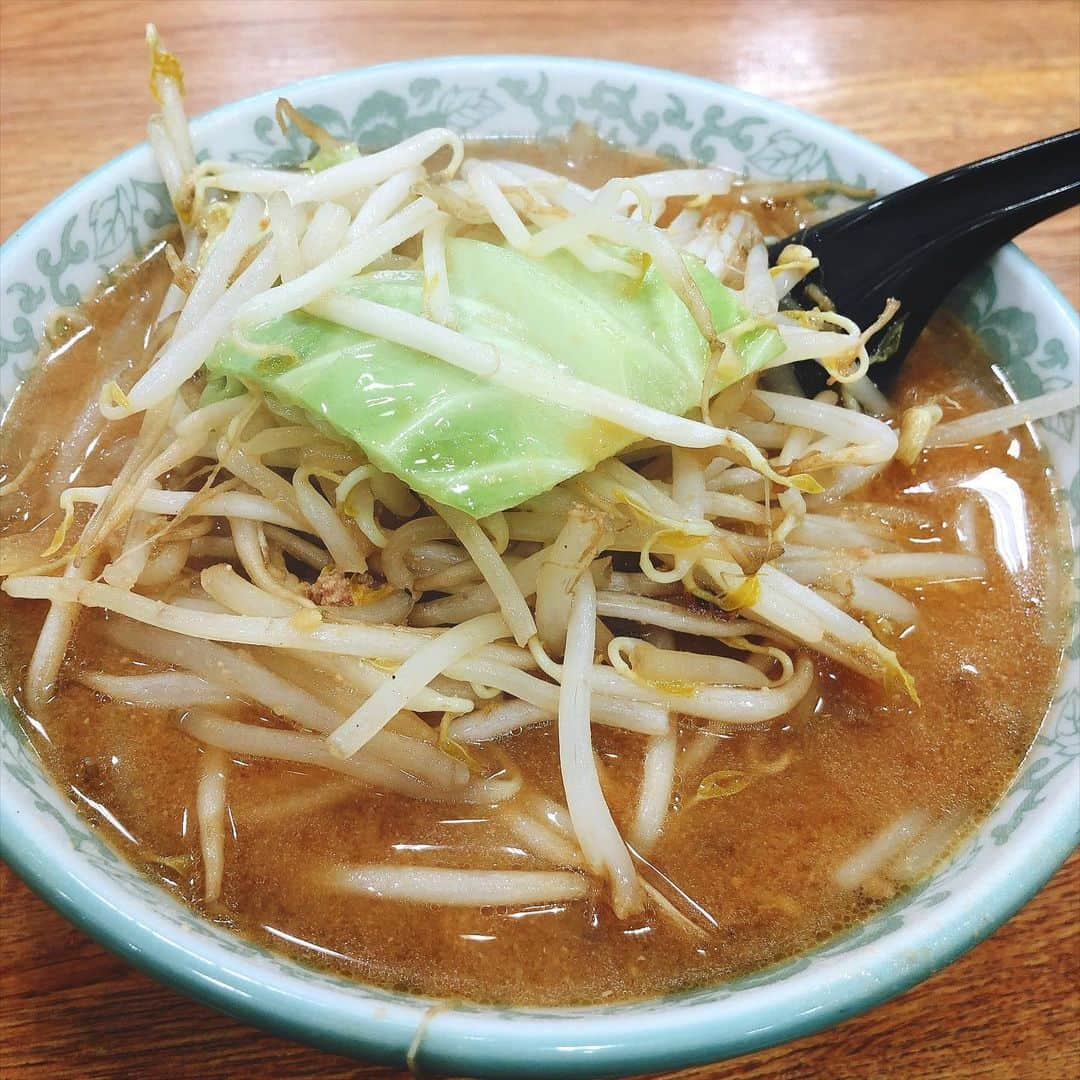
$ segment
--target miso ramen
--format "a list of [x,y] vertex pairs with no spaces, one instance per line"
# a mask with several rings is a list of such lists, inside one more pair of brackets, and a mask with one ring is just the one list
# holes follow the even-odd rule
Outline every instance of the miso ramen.
[[[610,1002],[721,982],[811,948],[922,880],[998,800],[1032,742],[1054,690],[1066,627],[1067,545],[1044,459],[1025,422],[1064,405],[1057,398],[1010,405],[974,341],[946,314],[927,328],[888,399],[874,385],[872,360],[893,309],[864,329],[830,308],[790,308],[788,293],[817,264],[812,251],[791,245],[771,270],[764,243],[863,193],[821,183],[777,184],[625,154],[583,131],[543,144],[462,141],[453,131],[426,130],[389,149],[365,154],[282,101],[278,119],[313,142],[303,166],[271,169],[194,156],[175,63],[151,31],[152,84],[162,107],[150,135],[180,226],[78,308],[56,313],[45,354],[2,421],[2,678],[45,765],[82,813],[134,864],[205,917],[267,946],[370,983],[450,999],[539,1004]],[[807,397],[792,366],[807,359],[826,368],[829,388]]]

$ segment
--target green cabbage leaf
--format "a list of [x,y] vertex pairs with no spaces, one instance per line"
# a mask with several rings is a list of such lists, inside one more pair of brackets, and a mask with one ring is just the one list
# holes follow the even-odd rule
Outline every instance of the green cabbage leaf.
[[[418,492],[479,518],[513,507],[621,451],[638,438],[632,432],[574,410],[541,402],[406,347],[298,311],[247,330],[244,345],[227,338],[208,359],[210,398],[232,392],[240,385],[255,386],[282,408],[358,443],[377,466],[394,474]],[[553,374],[564,373],[680,416],[699,403],[710,351],[687,308],[652,266],[638,282],[616,274],[589,271],[565,252],[535,260],[498,245],[457,237],[447,242],[448,277],[458,332],[528,360]],[[343,285],[340,291],[418,315],[422,309],[423,277],[419,271],[389,270],[366,273]],[[769,327],[744,332],[725,353],[713,392],[766,365],[783,350],[778,333]],[[687,267],[700,288],[719,333],[746,319],[734,296],[699,261],[687,255]]]

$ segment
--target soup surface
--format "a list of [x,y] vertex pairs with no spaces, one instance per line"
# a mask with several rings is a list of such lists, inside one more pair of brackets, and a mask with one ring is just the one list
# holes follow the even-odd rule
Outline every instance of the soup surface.
[[[919,609],[916,627],[890,641],[918,687],[921,705],[818,657],[817,693],[780,722],[718,738],[708,769],[720,770],[718,798],[695,799],[696,784],[676,783],[673,811],[648,862],[677,888],[704,933],[695,936],[650,915],[619,922],[604,901],[516,908],[419,907],[333,889],[326,881],[333,869],[367,862],[490,867],[494,850],[505,869],[545,868],[516,843],[496,811],[476,806],[443,807],[375,793],[315,769],[237,757],[229,773],[224,886],[219,903],[204,904],[195,804],[202,749],[177,727],[177,712],[128,706],[102,698],[76,681],[79,671],[137,672],[147,666],[102,638],[107,614],[83,612],[64,678],[49,706],[26,718],[27,732],[56,781],[111,843],[170,891],[211,919],[264,944],[368,982],[444,997],[513,1003],[564,1004],[637,998],[720,981],[799,953],[859,920],[921,877],[998,800],[1032,741],[1052,693],[1062,644],[1061,525],[1042,455],[1024,428],[925,456],[913,471],[895,462],[857,497],[877,508],[880,528],[923,550],[977,550],[987,561],[986,579],[897,588]],[[170,278],[160,251],[102,291],[26,385],[4,420],[2,462],[8,480],[36,458],[31,476],[87,485],[106,483],[118,470],[135,429],[121,422],[94,436],[97,394],[117,358],[140,354],[147,318]],[[984,358],[960,326],[943,315],[922,335],[897,394],[907,404],[945,393],[971,411],[1001,400]],[[46,605],[0,595],[2,681],[15,702]],[[635,786],[645,743],[636,735],[596,727],[593,740],[610,778],[605,793],[620,824],[632,813]],[[505,738],[533,787],[562,799],[555,730],[546,725]],[[50,536],[59,519],[53,491],[32,482],[2,501],[2,533]],[[575,176],[590,183],[646,167],[614,154],[588,160]],[[746,200],[774,232],[792,225],[805,204]],[[873,860],[866,846],[883,835],[896,841],[888,858]],[[520,148],[519,156],[552,164],[563,150]],[[238,718],[259,720],[259,711],[246,706]]]

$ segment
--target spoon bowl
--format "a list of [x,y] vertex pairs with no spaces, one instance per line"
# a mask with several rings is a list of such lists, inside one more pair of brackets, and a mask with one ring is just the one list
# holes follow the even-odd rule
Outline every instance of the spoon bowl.
[[[887,394],[909,351],[929,319],[962,278],[1020,232],[1080,202],[1080,128],[963,165],[873,199],[845,213],[804,228],[768,247],[772,265],[790,243],[808,247],[821,264],[803,279],[790,295],[790,304],[809,310],[827,302],[862,327],[870,327],[893,298],[900,303],[899,313],[877,337],[878,345],[871,378]],[[799,364],[799,377],[808,393],[824,388],[827,373],[813,361]]]

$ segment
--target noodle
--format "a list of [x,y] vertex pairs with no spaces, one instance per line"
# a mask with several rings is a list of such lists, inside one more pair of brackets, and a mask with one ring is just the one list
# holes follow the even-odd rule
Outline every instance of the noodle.
[[214,903],[220,896],[224,871],[225,848],[226,778],[227,758],[220,749],[214,748],[205,752],[202,771],[197,790],[196,807],[204,872],[204,897],[207,903]]
[[605,802],[593,756],[589,723],[590,689],[587,674],[592,662],[596,611],[595,589],[590,577],[583,575],[575,588],[568,630],[562,687],[559,698],[559,731],[560,765],[573,829],[590,870],[607,878],[612,891],[612,905],[618,917],[625,917],[641,907],[642,901],[636,873],[628,852]]
[[479,870],[384,866],[367,866],[341,870],[335,876],[335,884],[342,888],[369,893],[375,897],[403,902],[472,907],[484,905],[517,906],[584,899],[588,892],[588,882],[579,874],[564,872],[540,872],[509,870]]
[[347,775],[381,790],[395,792],[415,799],[452,801],[463,794],[458,788],[436,789],[392,765],[375,760],[360,758],[342,760],[329,753],[322,738],[307,734],[254,726],[206,714],[189,713],[179,721],[182,728],[196,739],[234,754],[273,759],[316,766]]
[[83,673],[78,679],[86,686],[117,701],[153,708],[181,710],[196,707],[221,708],[233,700],[229,693],[197,675],[183,672],[170,671],[158,674],[121,676],[102,673]]
[[675,766],[679,743],[674,733],[651,738],[646,748],[640,793],[629,838],[636,851],[647,856],[656,844],[669,810],[675,778]]
[[399,710],[407,706],[419,690],[423,689],[435,676],[448,668],[455,660],[507,634],[507,626],[502,616],[486,615],[459,625],[436,638],[409,657],[396,671],[393,678],[380,686],[364,704],[343,724],[332,731],[327,741],[332,751],[348,757],[354,754],[382,729]]
[[484,578],[501,610],[507,626],[518,645],[523,647],[537,632],[533,616],[516,581],[479,525],[460,512],[448,507],[439,507],[439,514],[446,520]]

